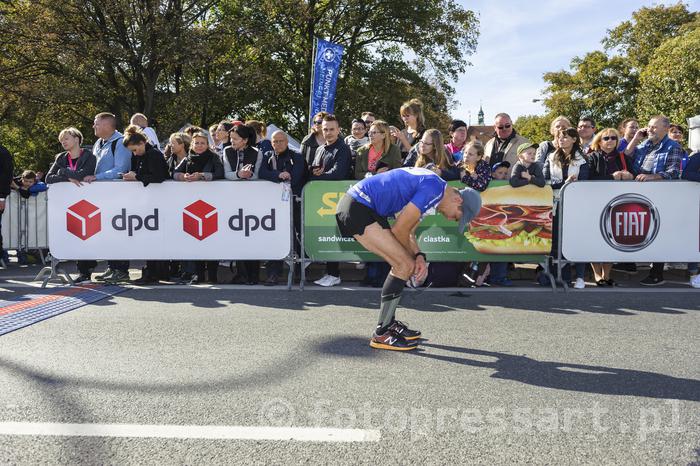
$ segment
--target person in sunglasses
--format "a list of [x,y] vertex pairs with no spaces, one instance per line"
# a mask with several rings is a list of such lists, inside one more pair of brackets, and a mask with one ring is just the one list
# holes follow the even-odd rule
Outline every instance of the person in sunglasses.
[[512,168],[518,160],[517,149],[520,145],[531,143],[528,139],[518,134],[513,126],[511,118],[507,113],[500,113],[495,116],[494,123],[494,135],[485,145],[485,159],[491,166],[503,161],[508,161]]
[[325,145],[325,139],[322,132],[322,125],[324,117],[329,114],[326,112],[318,112],[313,118],[309,134],[301,141],[301,152],[306,162],[307,166],[311,167],[315,157],[316,149],[320,146]]
[[[589,180],[633,180],[634,176],[629,170],[633,162],[631,157],[626,155],[618,150],[620,136],[617,130],[613,128],[606,128],[597,133],[591,143],[592,152],[588,154],[589,174]],[[591,263],[596,285],[600,287],[607,287],[617,285],[611,277],[612,263]]]

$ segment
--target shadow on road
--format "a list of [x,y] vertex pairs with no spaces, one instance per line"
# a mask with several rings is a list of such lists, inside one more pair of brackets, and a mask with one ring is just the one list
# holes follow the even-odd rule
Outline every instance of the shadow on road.
[[[615,316],[633,316],[643,313],[652,313],[670,315],[683,315],[690,311],[700,311],[700,301],[687,299],[684,294],[623,294],[607,293],[598,295],[593,293],[505,293],[425,292],[406,290],[399,307],[424,312],[445,312],[462,311],[479,312],[499,308],[562,315],[596,314]],[[290,292],[279,290],[206,289],[169,290],[165,287],[161,289],[132,289],[121,296],[143,302],[174,303],[188,303],[197,308],[213,309],[234,306],[238,304],[288,311],[302,311],[330,306],[347,307],[378,310],[380,290],[347,290]],[[112,305],[109,301],[95,305]]]
[[[700,380],[679,378],[657,373],[599,366],[572,364],[562,362],[540,361],[531,358],[503,353],[429,343],[423,343],[422,347],[460,354],[453,356],[433,353],[425,350],[420,350],[409,353],[416,356],[467,366],[486,368],[496,370],[490,377],[516,381],[534,386],[598,394],[636,396],[654,398],[700,401]],[[495,358],[495,362],[486,362],[479,359],[484,357]]]

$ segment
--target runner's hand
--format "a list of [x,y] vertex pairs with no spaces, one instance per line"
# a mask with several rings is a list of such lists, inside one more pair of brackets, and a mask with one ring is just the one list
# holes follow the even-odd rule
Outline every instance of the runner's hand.
[[413,276],[418,283],[422,283],[427,277],[428,272],[428,268],[424,258],[422,256],[418,256],[415,260],[415,263]]

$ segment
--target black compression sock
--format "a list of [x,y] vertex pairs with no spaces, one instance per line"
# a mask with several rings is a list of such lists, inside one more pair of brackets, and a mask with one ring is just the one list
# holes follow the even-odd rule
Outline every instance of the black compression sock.
[[405,287],[406,281],[390,274],[386,278],[382,289],[381,302],[381,307],[379,319],[377,327],[377,333],[380,334],[384,333],[389,325],[393,322],[396,308],[398,305],[402,292]]

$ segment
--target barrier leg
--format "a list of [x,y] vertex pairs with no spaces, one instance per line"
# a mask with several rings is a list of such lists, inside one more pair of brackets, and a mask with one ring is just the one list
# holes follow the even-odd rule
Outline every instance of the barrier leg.
[[55,280],[60,280],[61,284],[67,283],[72,286],[75,284],[69,274],[60,266],[60,261],[52,257],[51,258],[51,265],[43,268],[37,275],[33,281],[38,281],[43,278],[41,287],[45,288],[50,281]]
[[547,257],[547,258],[544,262],[542,274],[543,272],[548,279],[550,284],[550,286],[553,292],[556,292],[556,282],[555,278],[551,272],[550,269],[549,262],[549,257]]

